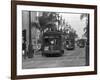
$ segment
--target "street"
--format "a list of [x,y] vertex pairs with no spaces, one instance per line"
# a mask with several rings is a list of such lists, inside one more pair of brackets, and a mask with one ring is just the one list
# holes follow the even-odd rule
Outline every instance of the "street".
[[27,69],[42,68],[47,68],[62,67],[68,67],[81,66],[85,66],[86,63],[85,58],[85,47],[83,48],[76,47],[74,50],[66,50],[65,48],[64,53],[64,55],[59,57],[47,57],[43,56],[39,53],[40,54],[35,54],[33,58],[29,59],[28,58],[24,60],[23,58],[22,63],[22,67],[23,69]]

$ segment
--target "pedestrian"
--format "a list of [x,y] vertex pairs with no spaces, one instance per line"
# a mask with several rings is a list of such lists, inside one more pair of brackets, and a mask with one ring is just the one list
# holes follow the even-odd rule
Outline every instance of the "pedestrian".
[[23,55],[24,59],[26,59],[26,41],[23,41],[22,45]]

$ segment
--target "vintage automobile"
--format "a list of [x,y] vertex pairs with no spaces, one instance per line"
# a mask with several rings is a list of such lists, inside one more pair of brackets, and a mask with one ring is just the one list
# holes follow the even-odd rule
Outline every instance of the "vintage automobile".
[[51,32],[46,32],[43,34],[43,38],[42,49],[42,55],[45,56],[54,56],[59,55],[60,56],[64,54],[64,51],[62,43],[62,34],[60,32],[56,32],[50,31]]
[[75,41],[73,39],[69,39],[67,40],[66,41],[66,45],[65,46],[67,50],[74,50],[75,48]]
[[69,32],[71,33],[66,34],[65,37],[65,49],[70,50],[74,50],[75,48],[75,39],[73,33]]
[[85,40],[83,39],[79,39],[77,43],[77,44],[80,48],[84,48],[85,46]]

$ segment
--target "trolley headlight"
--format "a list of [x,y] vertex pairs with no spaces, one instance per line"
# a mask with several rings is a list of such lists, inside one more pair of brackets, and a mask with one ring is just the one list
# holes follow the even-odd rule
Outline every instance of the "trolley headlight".
[[23,51],[22,49],[22,55],[26,54],[25,53],[24,49]]
[[69,45],[66,45],[66,47],[69,47]]

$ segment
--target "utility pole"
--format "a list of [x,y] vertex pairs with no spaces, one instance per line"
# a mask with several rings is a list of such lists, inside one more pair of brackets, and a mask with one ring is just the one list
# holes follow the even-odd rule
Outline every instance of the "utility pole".
[[89,23],[90,19],[89,21],[90,17],[89,19],[89,14],[87,14],[87,26],[85,27],[87,27],[86,31],[87,29],[86,33],[87,31],[86,35],[87,39],[86,44],[86,66],[90,65],[89,64],[89,44],[90,46],[89,41]]
[[60,19],[59,12],[58,15],[58,32],[59,30],[60,22],[59,17]]
[[32,58],[33,56],[32,44],[31,31],[31,26],[32,28],[31,23],[31,11],[29,11],[29,40],[28,53],[28,58]]

